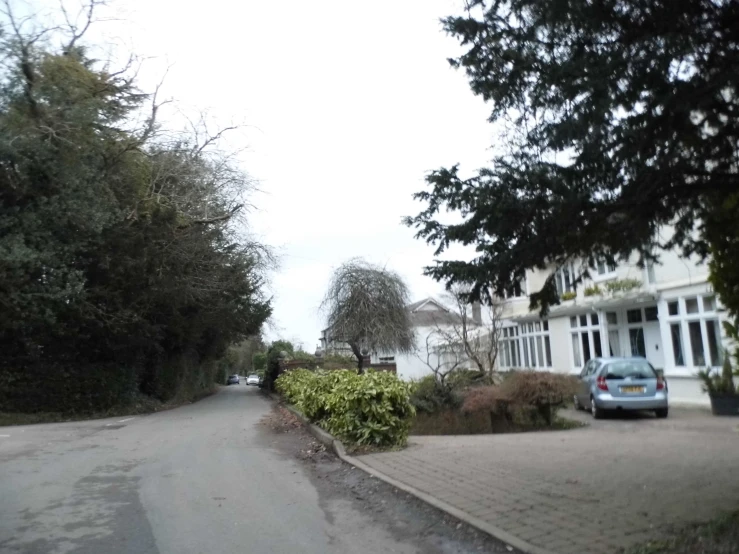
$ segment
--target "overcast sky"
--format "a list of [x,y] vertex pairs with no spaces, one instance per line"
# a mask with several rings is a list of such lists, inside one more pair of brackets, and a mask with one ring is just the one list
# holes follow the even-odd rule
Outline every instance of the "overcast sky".
[[317,310],[332,270],[347,259],[358,256],[393,269],[405,277],[414,300],[441,293],[443,286],[422,275],[423,267],[433,261],[433,249],[413,237],[414,231],[401,225],[401,216],[417,214],[421,206],[410,197],[425,186],[424,176],[432,169],[457,163],[470,172],[488,161],[493,128],[486,122],[490,109],[471,93],[463,73],[451,69],[446,59],[461,50],[455,40],[443,34],[439,18],[461,12],[463,0],[377,0],[370,2],[339,0],[265,0],[189,2],[166,0],[119,0],[114,7],[122,22],[105,23],[105,39],[121,41],[138,55],[150,57],[141,73],[142,86],[151,87],[169,65],[162,96],[173,97],[182,110],[207,110],[211,118],[224,125],[234,122],[248,125],[230,140],[229,147],[249,147],[242,157],[245,169],[258,181],[263,192],[252,198],[258,210],[250,215],[251,231],[281,254],[281,266],[273,279],[275,329],[266,331],[267,337],[298,340],[311,352],[316,346],[324,321]]

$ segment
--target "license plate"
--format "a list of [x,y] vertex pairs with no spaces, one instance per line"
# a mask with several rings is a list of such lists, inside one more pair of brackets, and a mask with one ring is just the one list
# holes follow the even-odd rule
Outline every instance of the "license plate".
[[642,393],[645,391],[645,387],[641,386],[623,386],[625,387],[621,387],[621,391],[625,393]]

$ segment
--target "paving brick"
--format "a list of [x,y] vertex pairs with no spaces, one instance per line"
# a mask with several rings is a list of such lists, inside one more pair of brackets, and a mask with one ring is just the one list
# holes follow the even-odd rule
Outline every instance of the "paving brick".
[[412,437],[409,448],[403,451],[363,456],[363,462],[391,477],[416,487],[480,519],[555,552],[604,554],[649,538],[656,538],[671,525],[712,518],[723,510],[739,508],[739,485],[734,468],[739,455],[739,446],[733,424],[697,412],[673,409],[668,421],[653,418],[594,421],[590,427],[561,433],[541,433],[440,437]]

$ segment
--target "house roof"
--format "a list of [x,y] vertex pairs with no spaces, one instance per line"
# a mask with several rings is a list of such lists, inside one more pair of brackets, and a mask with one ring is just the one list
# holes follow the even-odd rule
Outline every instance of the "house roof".
[[456,314],[452,312],[441,303],[430,296],[427,298],[411,304],[406,307],[410,314],[411,323],[415,327],[428,327],[438,325],[450,325],[460,323],[460,317]]

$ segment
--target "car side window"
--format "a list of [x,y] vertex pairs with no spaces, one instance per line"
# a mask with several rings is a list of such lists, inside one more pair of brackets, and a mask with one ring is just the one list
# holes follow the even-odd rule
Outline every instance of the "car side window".
[[580,375],[580,379],[586,377],[589,373],[589,372],[592,367],[593,363],[592,361],[588,361],[583,368]]
[[603,365],[598,362],[594,361],[592,362],[593,364],[590,373],[590,375],[595,375]]

